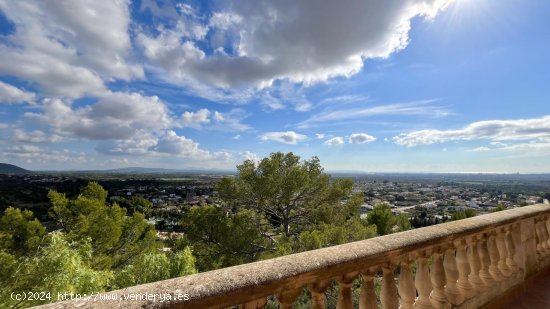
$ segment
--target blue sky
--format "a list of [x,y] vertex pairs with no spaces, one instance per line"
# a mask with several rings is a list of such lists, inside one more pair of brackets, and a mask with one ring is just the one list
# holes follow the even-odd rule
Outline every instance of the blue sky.
[[0,161],[40,170],[67,169],[101,169],[131,166],[175,168],[230,169],[246,159],[256,160],[276,151],[291,151],[303,157],[318,156],[326,169],[374,172],[550,172],[550,83],[550,3],[546,1],[403,0],[299,1],[244,0],[240,1],[0,1]]

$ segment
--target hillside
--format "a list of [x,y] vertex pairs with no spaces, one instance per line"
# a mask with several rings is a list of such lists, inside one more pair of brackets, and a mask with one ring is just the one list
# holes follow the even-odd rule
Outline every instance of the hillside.
[[22,168],[15,165],[4,163],[0,163],[0,174],[25,174],[30,173],[30,171]]

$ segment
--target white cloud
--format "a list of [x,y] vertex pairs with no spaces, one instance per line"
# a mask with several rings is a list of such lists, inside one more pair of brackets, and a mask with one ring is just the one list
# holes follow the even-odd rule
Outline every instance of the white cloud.
[[199,143],[189,138],[178,134],[172,130],[166,130],[155,135],[144,132],[143,134],[130,139],[118,140],[113,140],[102,142],[96,147],[97,151],[105,154],[114,155],[168,156],[183,158],[195,161],[225,161],[229,162],[233,155],[227,152],[211,152],[200,147]]
[[349,143],[352,144],[364,144],[372,142],[376,140],[376,138],[375,137],[365,133],[353,133],[355,134],[351,134],[349,138]]
[[509,120],[493,120],[474,122],[461,129],[451,130],[438,130],[432,129],[415,131],[407,133],[403,133],[393,138],[395,143],[408,147],[453,141],[486,139],[497,142],[542,139],[550,140],[550,116],[545,116],[540,118]]
[[35,94],[31,92],[24,91],[12,85],[0,81],[0,103],[19,103],[31,101],[35,99]]
[[492,149],[490,148],[485,146],[481,146],[470,150],[472,152],[484,152],[489,151]]
[[[433,17],[449,1],[445,0],[395,0],[380,2],[375,1],[353,0],[344,2],[311,0],[299,1],[238,0],[225,3],[210,18],[208,31],[214,31],[213,37],[231,38],[231,42],[224,44],[231,46],[232,51],[209,54],[199,47],[198,41],[190,38],[176,28],[162,29],[159,35],[140,33],[137,40],[143,48],[146,56],[152,63],[165,71],[167,79],[175,83],[183,83],[191,87],[201,85],[216,88],[241,90],[248,87],[261,88],[272,85],[274,80],[288,80],[295,83],[309,84],[340,76],[348,77],[362,70],[364,59],[385,57],[407,46],[411,19],[417,16]],[[297,109],[305,110],[311,107],[302,103]],[[246,22],[241,21],[246,15]]]
[[131,44],[128,28],[130,17],[128,9],[129,1],[92,1],[46,0],[42,1],[0,1],[0,8],[5,15],[15,26],[15,31],[5,37],[5,42],[0,44],[0,53],[2,57],[0,64],[0,74],[10,75],[32,81],[40,85],[45,95],[59,95],[71,97],[79,97],[86,94],[97,95],[106,92],[103,80],[121,79],[126,80],[143,76],[143,69],[138,65],[130,64],[124,59],[130,54]]
[[47,99],[41,104],[42,113],[26,113],[25,115],[52,127],[55,133],[62,135],[69,135],[93,140],[116,139],[129,139],[147,132],[170,128],[173,123],[167,108],[156,96],[149,97],[136,93],[113,92],[103,97],[93,104],[77,108],[73,108],[70,103],[59,99]]
[[238,24],[242,22],[242,17],[238,15],[230,13],[222,12],[215,12],[210,19],[209,24],[211,27],[216,28],[222,30],[226,30],[232,26]]
[[159,138],[158,142],[152,149],[157,152],[162,153],[174,155],[179,155],[185,157],[193,157],[198,158],[203,157],[207,157],[210,155],[208,151],[203,150],[199,148],[199,144],[190,139],[189,139],[184,136],[178,136],[175,131],[168,130],[164,135]]
[[344,144],[344,140],[343,137],[334,137],[330,139],[329,139],[324,142],[325,145],[331,146],[340,145]]
[[367,96],[355,95],[342,95],[338,96],[326,98],[321,101],[316,106],[329,105],[342,104],[346,104],[360,102],[364,102],[369,99]]
[[9,158],[11,160],[24,160],[28,163],[53,163],[51,162],[66,164],[81,164],[89,161],[85,153],[79,152],[74,152],[67,149],[60,150],[56,150],[34,146],[35,145],[16,145],[18,146],[13,146],[2,149],[1,155],[5,158]]
[[158,142],[158,137],[146,131],[142,131],[134,136],[126,139],[111,140],[101,141],[94,149],[99,152],[104,154],[115,155],[125,155],[142,156],[149,155],[153,154],[152,147],[156,146]]
[[40,130],[36,130],[29,132],[24,131],[19,129],[15,129],[13,133],[13,137],[15,141],[22,142],[28,142],[39,143],[46,142],[51,143],[58,142],[62,141],[62,137],[58,135],[54,134],[49,135],[44,132]]
[[307,139],[307,136],[302,134],[297,133],[293,131],[287,131],[285,132],[268,132],[261,135],[260,138],[263,141],[274,141],[286,144],[296,144]]
[[325,134],[320,133],[316,133],[315,135],[317,139],[321,139],[325,138]]
[[281,100],[275,97],[268,91],[266,91],[261,97],[261,103],[267,110],[274,111],[281,110],[286,108],[285,104],[282,103]]
[[437,100],[422,100],[412,102],[393,104],[382,105],[363,108],[340,109],[334,110],[330,109],[314,115],[298,124],[298,128],[306,128],[320,123],[341,121],[375,116],[384,115],[419,115],[431,117],[439,117],[446,116],[450,113],[445,108],[431,104]]
[[232,139],[236,140],[240,140],[241,138],[241,136],[242,135],[238,134],[232,137],[234,138]]
[[260,161],[260,157],[255,153],[249,151],[246,151],[244,152],[239,153],[239,154],[242,159],[242,161],[249,160],[256,162]]
[[209,120],[210,112],[208,109],[202,108],[204,109],[201,109],[196,112],[191,112],[187,111],[182,114],[182,123],[183,127],[200,127],[201,125],[210,123],[210,118]]
[[244,118],[248,117],[248,113],[241,109],[235,108],[226,113],[224,113],[217,111],[211,111],[205,108],[204,108],[194,112],[187,111],[182,114],[181,127],[190,127],[196,129],[202,129],[222,131],[241,132],[252,128],[248,125],[241,122]]

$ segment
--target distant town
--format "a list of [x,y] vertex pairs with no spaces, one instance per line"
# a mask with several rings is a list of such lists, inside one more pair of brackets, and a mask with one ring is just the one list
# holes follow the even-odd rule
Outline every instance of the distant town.
[[[457,213],[464,212],[474,215],[540,203],[550,203],[550,175],[544,174],[521,175],[517,174],[370,174],[334,173],[331,178],[350,178],[354,180],[353,191],[364,195],[364,202],[360,209],[361,218],[365,218],[375,205],[384,203],[390,206],[394,214],[406,213],[413,227],[422,227],[452,220]],[[218,205],[219,201],[215,186],[216,182],[224,176],[235,176],[229,173],[205,173],[201,174],[177,173],[53,173],[9,174],[0,175],[0,199],[1,211],[9,207],[13,207],[32,210],[43,223],[48,221],[48,205],[47,192],[51,189],[66,193],[68,197],[77,195],[81,187],[90,181],[98,181],[109,193],[108,199],[112,202],[121,202],[125,199],[142,198],[152,202],[153,210],[147,214],[147,220],[154,225],[160,233],[179,231],[179,223],[191,206]]]

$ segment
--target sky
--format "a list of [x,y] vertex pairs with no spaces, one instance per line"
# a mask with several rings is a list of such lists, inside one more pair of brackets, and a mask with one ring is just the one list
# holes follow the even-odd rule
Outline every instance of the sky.
[[550,1],[538,0],[348,0],[279,0],[191,1],[123,0],[105,1],[43,0],[37,1],[0,0],[0,161],[35,170],[72,170],[105,169],[134,166],[182,169],[232,169],[246,159],[258,160],[276,151],[292,152],[306,159],[317,156],[328,171],[399,172],[460,172],[533,173],[550,172]]

